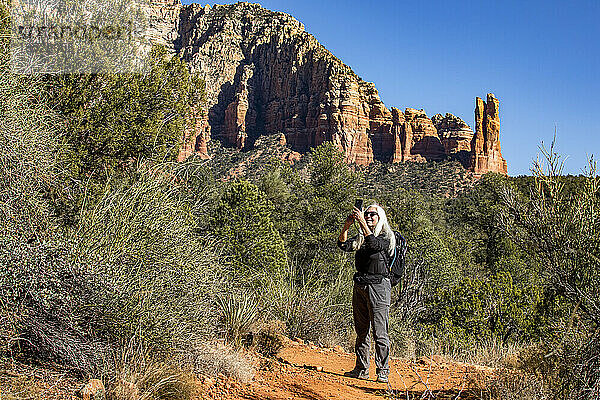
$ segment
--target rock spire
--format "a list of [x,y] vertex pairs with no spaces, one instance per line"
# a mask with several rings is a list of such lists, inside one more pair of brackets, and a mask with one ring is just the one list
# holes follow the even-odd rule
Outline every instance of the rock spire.
[[476,97],[475,118],[476,131],[472,141],[471,150],[471,160],[470,167],[473,172],[477,174],[482,174],[490,171],[507,174],[507,161],[502,157],[499,136],[500,132],[499,101],[492,93],[488,93],[486,103],[480,97]]

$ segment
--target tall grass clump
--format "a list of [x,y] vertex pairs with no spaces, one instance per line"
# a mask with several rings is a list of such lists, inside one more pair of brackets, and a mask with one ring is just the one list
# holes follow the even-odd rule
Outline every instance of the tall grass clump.
[[[24,300],[21,295],[27,292],[36,282],[24,280],[28,274],[26,270],[44,270],[50,275],[54,269],[48,266],[55,263],[51,260],[52,245],[48,243],[48,234],[53,228],[51,208],[47,199],[60,181],[60,171],[58,157],[60,150],[56,136],[55,114],[43,103],[39,83],[35,78],[15,75],[9,69],[8,41],[3,36],[0,48],[0,288],[2,301],[0,305],[0,350],[7,351],[20,339],[16,320],[23,317],[21,306]],[[0,6],[3,28],[1,34],[7,33],[8,9],[3,2]],[[38,279],[44,280],[43,273]]]
[[215,336],[216,313],[212,302],[221,288],[219,268],[210,240],[196,233],[193,209],[198,203],[189,203],[179,189],[177,173],[171,166],[151,167],[143,164],[108,185],[95,203],[84,202],[74,227],[65,227],[58,224],[53,202],[56,193],[68,191],[70,181],[62,163],[58,115],[46,107],[36,78],[13,75],[4,65],[0,70],[0,236],[1,351],[17,355],[23,353],[60,362],[85,375],[113,373],[119,349],[131,340],[139,341],[149,353],[160,357],[169,350],[188,346],[194,341]]
[[131,182],[115,183],[94,206],[82,210],[77,227],[62,234],[55,233],[41,243],[33,243],[10,241],[2,248],[6,265],[2,274],[6,309],[15,312],[12,341],[22,348],[41,357],[58,360],[85,374],[95,374],[113,370],[115,356],[121,347],[133,340],[158,357],[196,342],[215,337],[217,317],[213,301],[223,286],[219,284],[219,264],[212,253],[210,241],[199,236],[194,230],[194,218],[178,197],[170,176],[163,170],[140,168]]
[[272,319],[286,322],[288,334],[292,337],[299,337],[310,340],[323,345],[333,345],[347,342],[351,328],[351,294],[352,270],[348,268],[340,268],[334,275],[326,276],[321,276],[315,271],[303,271],[292,264],[280,274],[268,277],[265,282],[266,294],[263,299],[267,311]]
[[196,233],[193,214],[178,192],[177,179],[169,168],[155,168],[139,167],[132,182],[123,181],[106,192],[94,207],[83,209],[77,229],[69,232],[68,239],[72,246],[72,258],[75,265],[83,265],[103,282],[107,298],[89,299],[88,304],[103,304],[95,309],[106,318],[101,326],[111,327],[125,337],[135,336],[150,346],[162,347],[176,342],[185,343],[195,335],[202,337],[209,334],[214,326],[214,309],[211,305],[211,301],[222,286],[218,283],[221,278],[217,259],[212,251],[212,242]]

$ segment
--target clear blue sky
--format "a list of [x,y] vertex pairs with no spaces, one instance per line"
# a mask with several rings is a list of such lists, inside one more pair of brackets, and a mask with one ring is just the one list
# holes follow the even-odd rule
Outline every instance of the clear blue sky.
[[[502,152],[507,161],[510,175],[530,174],[530,167],[542,141],[549,145],[557,128],[557,150],[567,158],[565,173],[580,174],[589,155],[600,156],[600,0],[549,1],[448,1],[441,0],[417,2],[391,1],[370,2],[350,0],[264,0],[259,3],[269,9],[289,13],[304,24],[307,31],[365,80],[374,82],[386,106],[424,108],[428,115],[450,112],[462,118],[473,127],[475,96],[485,97],[488,92],[494,92],[500,101]],[[236,3],[224,1],[216,4]]]

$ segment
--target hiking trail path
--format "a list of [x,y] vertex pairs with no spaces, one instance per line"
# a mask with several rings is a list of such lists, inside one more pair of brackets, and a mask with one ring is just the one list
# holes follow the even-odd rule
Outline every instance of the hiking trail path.
[[377,383],[374,364],[371,359],[370,380],[362,380],[346,377],[342,374],[354,367],[354,354],[347,353],[341,347],[323,348],[300,341],[286,340],[284,347],[273,360],[265,359],[251,382],[243,383],[221,376],[216,379],[206,378],[200,399],[280,400],[301,399],[310,400],[407,399],[481,399],[486,379],[494,375],[492,368],[447,361],[438,356],[425,357],[414,360],[391,358],[389,384]]

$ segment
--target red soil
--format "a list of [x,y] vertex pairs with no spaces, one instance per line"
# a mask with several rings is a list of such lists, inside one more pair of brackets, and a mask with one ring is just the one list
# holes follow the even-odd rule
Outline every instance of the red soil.
[[390,367],[390,384],[375,383],[375,367],[371,367],[370,380],[359,380],[343,376],[343,372],[351,369],[354,365],[354,355],[343,352],[290,341],[278,355],[277,359],[264,364],[250,383],[242,384],[223,378],[215,380],[209,379],[204,386],[199,398],[204,399],[215,399],[276,400],[299,399],[315,400],[336,399],[342,400],[396,398],[401,399],[431,399],[479,399],[484,380],[493,374],[493,369],[446,361],[436,356],[411,361],[400,359],[392,359]]
[[[375,383],[375,369],[372,364],[369,380],[360,380],[346,377],[342,374],[354,367],[354,355],[345,352],[341,349],[320,348],[310,344],[286,340],[286,344],[275,359],[261,358],[254,378],[247,384],[221,375],[215,379],[207,377],[198,381],[198,390],[195,400],[283,400],[294,399],[317,400],[336,399],[343,400],[368,399],[481,399],[485,381],[494,375],[494,369],[447,361],[437,356],[410,361],[405,359],[392,359],[390,367],[390,384]],[[31,398],[76,400],[75,391],[84,383],[71,377],[68,372],[52,365],[29,366],[4,359],[0,364],[0,400],[6,392],[17,394],[16,398]]]

